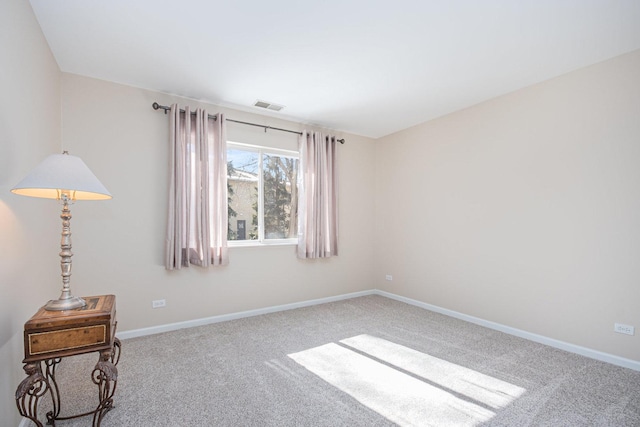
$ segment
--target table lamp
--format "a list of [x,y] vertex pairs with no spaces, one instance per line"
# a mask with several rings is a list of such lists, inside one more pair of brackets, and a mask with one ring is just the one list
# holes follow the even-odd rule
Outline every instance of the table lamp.
[[78,200],[102,200],[111,199],[111,195],[80,158],[69,154],[65,151],[61,154],[53,154],[45,159],[11,190],[12,193],[25,196],[55,199],[62,201],[63,206],[61,215],[62,226],[61,250],[60,254],[63,287],[59,298],[48,302],[44,307],[47,310],[58,311],[71,310],[84,307],[86,303],[82,298],[74,297],[71,293],[70,285],[72,248],[71,241],[70,223],[71,215],[68,205]]

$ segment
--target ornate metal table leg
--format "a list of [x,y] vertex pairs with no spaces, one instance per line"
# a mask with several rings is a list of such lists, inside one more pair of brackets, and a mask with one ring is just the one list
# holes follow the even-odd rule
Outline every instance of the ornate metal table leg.
[[55,420],[59,417],[61,409],[60,392],[55,377],[55,371],[57,366],[60,362],[61,358],[47,359],[43,362],[46,366],[45,375],[50,386],[53,409],[46,414],[48,425],[55,425]]
[[119,361],[120,357],[121,349],[121,344],[120,340],[116,337],[114,339],[113,349],[111,358],[111,362],[115,365],[117,365]]
[[43,424],[37,419],[37,415],[38,404],[41,397],[51,390],[48,379],[42,373],[41,366],[39,362],[33,363],[26,363],[23,369],[28,376],[19,385],[16,391],[16,402],[19,411],[22,416],[27,418],[34,422],[39,427],[43,427]]
[[100,358],[95,367],[92,373],[92,379],[99,389],[99,404],[94,412],[93,421],[93,427],[99,427],[103,417],[113,406],[113,397],[117,384],[117,369],[112,360],[118,361],[119,357],[120,343],[118,339],[117,351],[115,343],[113,348],[108,350],[104,350],[100,352]]

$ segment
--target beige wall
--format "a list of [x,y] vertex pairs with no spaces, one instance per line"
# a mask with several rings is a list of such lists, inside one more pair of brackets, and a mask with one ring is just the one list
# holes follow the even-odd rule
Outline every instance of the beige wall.
[[[0,93],[4,94],[0,110],[0,361],[0,419],[13,425],[19,422],[12,394],[22,377],[22,325],[47,299],[57,297],[59,286],[59,206],[53,201],[13,196],[8,190],[48,154],[66,149],[84,159],[115,197],[107,202],[80,202],[72,206],[74,257],[72,285],[76,295],[111,293],[118,295],[119,327],[122,331],[377,288],[477,317],[634,360],[640,360],[640,332],[632,337],[612,333],[614,321],[640,326],[640,263],[636,262],[640,253],[640,118],[640,52],[631,53],[375,141],[349,134],[340,150],[341,257],[312,263],[297,260],[292,246],[230,249],[231,265],[221,269],[168,271],[162,266],[166,201],[168,117],[150,107],[152,102],[199,104],[195,101],[59,72],[27,0],[0,1]],[[295,136],[229,124],[229,140],[295,150]],[[212,106],[232,118],[299,130],[302,125]],[[150,300],[166,298],[167,308],[152,310]],[[394,282],[384,281],[384,274],[393,274]]]
[[[588,348],[640,361],[640,329],[634,337],[613,333],[614,322],[640,326],[640,50],[402,131],[377,141],[376,164],[376,287],[441,307]],[[384,274],[393,274],[393,282],[384,281]]]
[[61,208],[55,201],[22,197],[11,194],[9,190],[46,156],[60,150],[60,72],[51,54],[28,2],[21,0],[3,0],[0,5],[0,91],[2,98],[0,105],[0,407],[0,425],[17,425],[19,419],[14,398],[16,387],[24,377],[21,362],[23,357],[22,336],[23,323],[48,299],[58,297],[61,286],[59,261],[58,257],[61,225],[59,217]]
[[[294,246],[230,248],[230,266],[204,270],[196,267],[170,272],[163,267],[168,173],[168,116],[151,108],[153,101],[167,106],[174,102],[198,106],[198,102],[75,75],[63,74],[62,81],[64,144],[66,149],[82,158],[114,196],[111,201],[78,203],[73,206],[74,259],[72,283],[75,291],[84,295],[110,293],[117,294],[119,330],[123,331],[372,289],[373,276],[370,267],[373,256],[374,157],[375,148],[372,140],[352,135],[338,135],[348,141],[340,147],[340,257],[321,261],[302,261],[297,259]],[[228,140],[297,150],[297,135],[228,123]],[[303,129],[302,125],[237,111],[211,106],[209,112],[223,111],[230,118],[296,130]],[[151,300],[167,299],[167,308],[151,309]]]

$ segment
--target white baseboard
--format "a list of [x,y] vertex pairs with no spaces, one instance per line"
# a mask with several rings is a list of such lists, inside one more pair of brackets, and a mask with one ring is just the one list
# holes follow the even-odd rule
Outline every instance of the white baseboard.
[[452,317],[522,338],[573,353],[619,366],[635,370],[640,372],[640,362],[591,349],[568,343],[522,330],[497,323],[461,313],[451,310],[394,294],[376,289],[375,294],[419,307],[425,309]]
[[336,301],[369,295],[379,295],[402,302],[492,329],[566,351],[634,370],[640,371],[640,362],[557,340],[458,312],[387,292],[374,289],[370,290],[311,300],[222,315],[169,324],[117,333],[119,338],[125,339],[172,331],[187,328],[260,315],[316,305]]
[[337,301],[376,294],[376,290],[368,290],[335,296],[299,302],[234,313],[203,318],[163,325],[122,332],[117,334],[120,339],[126,339],[182,329],[244,318],[305,307]]

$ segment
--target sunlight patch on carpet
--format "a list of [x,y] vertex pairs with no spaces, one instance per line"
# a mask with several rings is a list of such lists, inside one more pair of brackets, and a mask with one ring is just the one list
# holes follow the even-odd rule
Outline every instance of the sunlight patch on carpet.
[[465,367],[452,363],[386,340],[368,335],[362,335],[340,341],[341,343],[368,354],[439,385],[496,409],[503,408],[524,393],[525,389]]
[[524,389],[501,380],[386,340],[368,335],[361,335],[336,342],[288,355],[295,361],[333,386],[348,394],[364,405],[401,426],[422,425],[442,425],[475,426],[487,421],[495,415],[494,411],[507,405],[524,393]]

